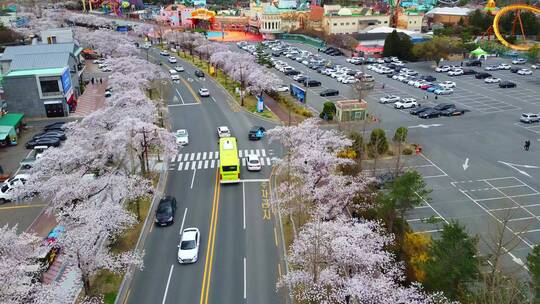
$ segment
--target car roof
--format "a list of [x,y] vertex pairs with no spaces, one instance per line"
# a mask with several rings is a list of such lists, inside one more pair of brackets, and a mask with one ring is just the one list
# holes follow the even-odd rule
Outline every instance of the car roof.
[[159,203],[160,204],[167,202],[170,202],[176,199],[172,196],[165,196],[163,197],[162,197]]
[[192,228],[194,227],[190,228],[187,228],[183,230],[182,237],[182,241],[184,241],[195,240],[196,234],[200,233],[198,232],[200,231],[196,228]]
[[258,158],[260,157],[255,154],[250,154],[247,156],[248,160],[258,159],[256,160],[260,159]]

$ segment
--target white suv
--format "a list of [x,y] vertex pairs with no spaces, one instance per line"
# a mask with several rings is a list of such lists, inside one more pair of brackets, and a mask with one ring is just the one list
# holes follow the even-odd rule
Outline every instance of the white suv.
[[247,156],[247,163],[248,171],[259,171],[263,168],[262,167],[260,160],[258,156],[253,154],[251,154]]
[[412,108],[418,106],[418,104],[414,98],[405,98],[401,100],[401,101],[394,103],[394,107],[398,109]]
[[522,115],[521,113],[520,121],[524,123],[528,123],[539,122],[540,120],[540,116],[539,114],[529,113],[523,113]]
[[217,128],[217,131],[218,137],[222,138],[223,137],[230,137],[231,135],[231,133],[228,127],[226,126],[221,126]]

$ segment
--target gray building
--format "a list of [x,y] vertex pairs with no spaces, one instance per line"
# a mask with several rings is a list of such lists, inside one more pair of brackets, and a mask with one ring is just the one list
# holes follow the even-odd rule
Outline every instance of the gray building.
[[84,63],[80,55],[82,49],[75,43],[58,43],[56,44],[41,44],[7,47],[0,59],[0,71],[3,77],[4,94],[7,110],[13,113],[23,113],[28,117],[40,117],[44,116],[51,117],[68,116],[70,105],[75,105],[77,99],[81,93],[80,85],[82,80],[82,73],[84,69]]

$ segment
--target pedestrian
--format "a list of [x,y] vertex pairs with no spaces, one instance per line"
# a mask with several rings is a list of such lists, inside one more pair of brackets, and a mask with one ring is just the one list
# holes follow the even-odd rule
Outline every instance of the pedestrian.
[[91,80],[92,86],[94,83],[94,78],[92,76]]
[[531,140],[526,140],[525,142],[524,149],[525,151],[529,151],[531,142],[529,141]]
[[435,94],[435,100],[439,99],[438,98],[437,94],[436,96]]
[[385,88],[385,84],[383,83],[381,87],[383,90]]
[[102,78],[100,78],[100,84],[102,84]]
[[460,64],[461,68],[463,66],[463,62],[461,62]]

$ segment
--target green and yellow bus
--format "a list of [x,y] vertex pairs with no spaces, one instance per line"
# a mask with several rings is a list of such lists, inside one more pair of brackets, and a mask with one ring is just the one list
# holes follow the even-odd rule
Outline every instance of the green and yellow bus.
[[220,138],[219,142],[220,176],[220,183],[236,183],[240,182],[240,163],[238,155],[237,142],[236,137],[223,137],[225,138]]

